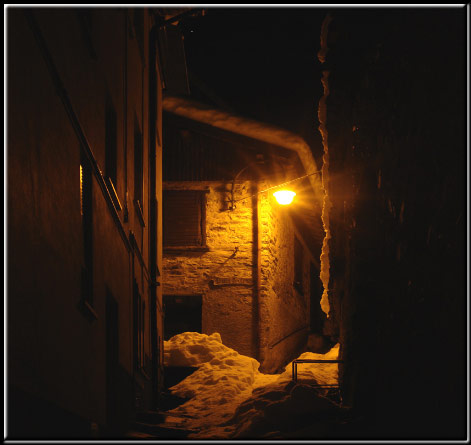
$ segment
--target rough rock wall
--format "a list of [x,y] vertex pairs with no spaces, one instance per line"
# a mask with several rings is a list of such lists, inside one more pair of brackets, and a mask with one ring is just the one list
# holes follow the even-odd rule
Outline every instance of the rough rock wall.
[[327,38],[328,51],[324,67],[329,73],[329,95],[327,99],[326,124],[329,136],[329,194],[332,204],[330,215],[330,290],[334,303],[345,365],[342,371],[345,401],[367,415],[368,432],[379,437],[463,438],[465,425],[465,318],[466,309],[465,270],[465,171],[466,157],[465,120],[464,9],[432,10],[359,11],[334,14]]
[[298,356],[300,349],[304,347],[309,329],[310,314],[309,305],[309,254],[307,248],[303,245],[302,263],[304,295],[294,288],[294,245],[295,235],[302,244],[302,238],[295,228],[290,217],[291,207],[285,207],[275,204],[272,194],[263,194],[260,201],[261,213],[261,275],[260,292],[262,328],[262,343],[264,362],[262,367],[264,372],[272,372],[278,369],[280,364],[284,364],[286,358],[291,359]]

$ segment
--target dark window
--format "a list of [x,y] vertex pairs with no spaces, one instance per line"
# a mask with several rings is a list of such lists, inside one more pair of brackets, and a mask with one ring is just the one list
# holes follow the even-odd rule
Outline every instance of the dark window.
[[146,306],[145,301],[141,301],[140,316],[140,367],[144,368],[145,364],[145,328],[146,310]]
[[115,188],[117,184],[117,118],[115,109],[110,96],[107,96],[106,104],[105,129],[105,173],[107,178],[111,179]]
[[181,26],[176,26],[172,25],[159,27],[159,36],[158,40],[159,48],[159,53],[161,57],[163,77],[163,87],[170,95],[190,95],[186,61],[184,39]]
[[117,115],[110,96],[107,95],[105,111],[105,178],[110,195],[117,210],[121,210],[121,204],[117,192]]
[[175,335],[185,332],[202,332],[202,295],[163,295],[163,302],[165,310],[164,331],[164,340],[168,340]]
[[164,166],[163,181],[199,181],[232,180],[237,173],[253,159],[247,160],[244,155],[240,155],[237,146],[233,143],[224,140],[224,150],[221,150],[221,141],[216,138],[193,131],[174,127],[169,125],[165,125],[162,160]]
[[79,21],[80,29],[85,45],[92,59],[96,59],[96,52],[93,43],[92,35],[93,33],[93,10],[89,8],[79,8],[76,13]]
[[134,202],[141,224],[144,225],[143,214],[143,147],[142,134],[140,130],[138,122],[135,116],[134,137]]
[[303,246],[299,240],[295,235],[294,240],[294,282],[293,284],[295,288],[300,294],[304,294],[303,279]]
[[93,306],[93,216],[92,212],[93,208],[92,197],[92,173],[90,164],[86,156],[82,154],[80,166],[80,207],[82,231],[83,255],[81,292],[83,302],[90,306]]
[[163,196],[163,220],[164,242],[164,247],[206,247],[206,194],[204,191],[186,190],[165,190]]
[[145,303],[142,298],[136,281],[134,279],[133,292],[133,318],[134,358],[134,363],[135,369],[139,369],[144,368],[144,351],[145,313]]
[[323,328],[326,317],[325,313],[321,309],[320,303],[323,292],[323,287],[322,283],[320,279],[320,273],[319,268],[312,263],[310,263],[310,324],[311,332],[322,334],[323,332]]
[[108,425],[116,426],[118,420],[119,386],[119,320],[118,305],[110,290],[106,287],[106,391],[107,421]]
[[135,8],[133,16],[133,22],[135,33],[136,38],[141,56],[144,61],[144,9],[140,8]]

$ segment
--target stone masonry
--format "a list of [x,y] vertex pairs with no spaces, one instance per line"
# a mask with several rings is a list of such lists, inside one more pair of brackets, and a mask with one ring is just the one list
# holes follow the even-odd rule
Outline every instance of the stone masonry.
[[[296,355],[305,345],[309,323],[309,271],[310,253],[290,218],[290,209],[277,205],[270,193],[259,194],[259,203],[260,286],[258,290],[256,251],[254,247],[254,202],[251,197],[253,184],[249,181],[236,182],[235,193],[237,198],[245,196],[249,198],[237,202],[235,210],[228,210],[230,184],[222,182],[184,182],[165,183],[166,189],[208,189],[206,209],[206,236],[208,251],[168,253],[164,256],[163,283],[163,293],[177,295],[201,294],[203,299],[202,318],[202,330],[204,334],[220,333],[223,343],[242,354],[254,357],[261,361],[261,368],[266,372],[274,372]],[[294,240],[295,234],[303,246],[304,296],[293,288],[294,273]]]

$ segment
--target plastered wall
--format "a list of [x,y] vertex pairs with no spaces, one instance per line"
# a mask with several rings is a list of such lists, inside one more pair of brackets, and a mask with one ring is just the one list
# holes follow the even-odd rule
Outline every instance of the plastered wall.
[[[84,261],[80,190],[81,145],[71,117],[64,108],[54,77],[23,10],[9,8],[8,15],[8,331],[8,374],[12,397],[9,412],[22,434],[54,436],[65,433],[67,437],[88,436],[92,422],[103,432],[109,425],[110,379],[107,375],[107,328],[111,324],[106,304],[107,296],[112,296],[117,306],[117,338],[113,339],[118,349],[114,371],[116,418],[124,429],[135,404],[133,353],[132,281],[136,280],[149,310],[147,270],[148,266],[148,233],[138,219],[132,202],[134,169],[133,165],[134,123],[137,122],[143,135],[144,158],[143,171],[143,222],[148,223],[149,188],[148,177],[148,111],[146,63],[128,26],[132,26],[132,11],[94,9],[91,16],[92,26],[86,40],[78,9],[44,9],[33,10],[33,16],[67,97],[100,171],[105,175],[105,104],[110,98],[116,111],[117,177],[115,188],[123,209],[117,211],[121,233],[110,209],[110,201],[96,175],[92,173],[93,255],[93,313],[81,310],[81,269]],[[143,404],[150,401],[150,381],[144,377],[139,383]],[[142,263],[128,243],[131,230],[135,236]],[[145,325],[145,352],[150,356],[149,321]],[[57,413],[76,419],[69,429]],[[149,16],[144,14],[144,36],[148,35],[150,24]],[[24,405],[16,397],[16,391],[24,395]],[[124,208],[127,202],[130,217],[125,219]],[[145,36],[143,54],[148,50]]]

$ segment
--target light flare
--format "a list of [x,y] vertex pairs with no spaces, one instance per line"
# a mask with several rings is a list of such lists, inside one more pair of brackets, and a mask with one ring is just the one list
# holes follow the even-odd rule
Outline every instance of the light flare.
[[294,191],[286,190],[280,190],[273,193],[273,195],[281,206],[282,205],[287,205],[291,204],[296,194]]

